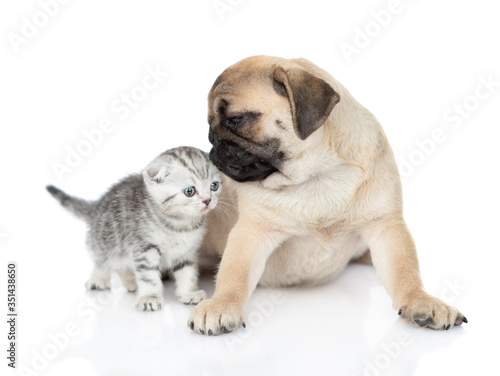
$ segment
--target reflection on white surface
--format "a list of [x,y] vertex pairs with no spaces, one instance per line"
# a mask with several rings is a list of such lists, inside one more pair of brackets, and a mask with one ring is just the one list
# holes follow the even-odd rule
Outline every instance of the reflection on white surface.
[[[179,375],[319,375],[327,374],[352,375],[414,375],[420,369],[426,369],[445,353],[466,352],[469,345],[467,339],[469,327],[461,327],[445,332],[426,330],[409,325],[398,317],[373,268],[360,265],[352,265],[336,280],[323,286],[280,289],[258,288],[249,301],[245,314],[247,328],[217,337],[198,336],[187,327],[187,319],[192,308],[175,301],[172,281],[165,281],[165,308],[158,312],[138,312],[133,307],[134,295],[126,292],[115,278],[112,292],[80,291],[73,310],[64,318],[54,316],[47,326],[52,326],[44,340],[34,347],[39,357],[23,356],[20,363],[31,368],[33,360],[41,369],[39,374],[56,375],[143,375],[151,373]],[[211,295],[213,288],[211,280],[204,278],[201,285]],[[46,366],[41,368],[40,355],[46,359]],[[454,364],[465,359],[458,355]],[[54,357],[52,347],[59,348]],[[70,331],[58,329],[70,327]]]

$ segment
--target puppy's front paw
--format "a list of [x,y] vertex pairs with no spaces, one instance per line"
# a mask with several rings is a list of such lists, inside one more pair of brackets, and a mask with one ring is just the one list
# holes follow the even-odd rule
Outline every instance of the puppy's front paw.
[[454,307],[448,305],[439,299],[434,297],[423,291],[410,294],[409,296],[401,306],[398,313],[401,317],[421,327],[425,327],[437,330],[447,330],[454,326],[458,326],[465,322],[466,324],[468,322],[464,315],[461,313]]
[[188,326],[198,334],[217,335],[230,332],[240,327],[246,327],[242,316],[243,308],[229,299],[221,298],[211,298],[213,299],[204,300],[199,303],[192,312],[188,321]]
[[136,308],[141,311],[152,311],[161,310],[164,304],[164,300],[162,298],[151,296],[140,296],[136,299],[135,306]]
[[204,290],[199,290],[195,291],[191,291],[186,293],[179,294],[178,299],[181,302],[185,304],[197,304],[201,301],[206,298],[206,294]]

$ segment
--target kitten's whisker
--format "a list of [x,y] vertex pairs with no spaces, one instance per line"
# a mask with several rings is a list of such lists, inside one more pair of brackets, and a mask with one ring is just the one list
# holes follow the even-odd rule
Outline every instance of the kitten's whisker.
[[219,201],[218,206],[226,206],[232,208],[230,209],[235,209],[236,207],[236,205],[234,205],[226,201]]
[[214,212],[221,221],[225,223],[228,218],[230,218],[230,214],[227,210],[220,206],[216,206],[216,207],[214,210]]

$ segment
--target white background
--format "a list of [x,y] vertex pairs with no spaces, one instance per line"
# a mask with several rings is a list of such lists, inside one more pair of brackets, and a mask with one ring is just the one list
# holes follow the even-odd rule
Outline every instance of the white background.
[[[0,227],[0,302],[6,302],[7,261],[18,262],[18,328],[17,365],[26,367],[23,374],[58,375],[292,375],[464,375],[498,373],[498,295],[499,172],[500,32],[499,7],[491,0],[460,1],[402,0],[388,19],[389,1],[220,1],[232,5],[219,16],[212,1],[118,1],[74,0],[51,10],[52,16],[40,15],[42,1],[1,2],[0,13],[2,40],[0,47],[0,158],[1,164]],[[165,283],[166,309],[153,314],[133,311],[133,297],[118,284],[111,293],[88,293],[83,287],[92,267],[84,245],[85,226],[62,210],[43,188],[52,183],[75,195],[95,199],[125,174],[136,172],[164,149],[187,144],[207,150],[206,96],[215,78],[228,66],[245,57],[257,54],[307,58],[331,73],[381,121],[397,157],[404,180],[405,216],[417,243],[423,278],[428,291],[459,307],[470,323],[443,333],[413,327],[399,319],[374,270],[366,266],[351,266],[336,280],[323,286],[274,290],[258,289],[249,301],[245,315],[249,328],[216,338],[196,336],[185,326],[191,308],[174,301],[172,282]],[[85,138],[83,132],[98,128],[103,118],[112,120],[112,130],[60,179],[54,171],[54,163],[65,163],[69,148],[76,149]],[[113,103],[138,88],[148,74],[147,67],[169,73],[127,116],[112,109]],[[2,375],[6,367],[7,332],[6,315],[0,330]],[[348,58],[341,48],[348,44],[359,49]],[[207,277],[201,282],[210,294],[214,288]],[[418,149],[417,142],[427,144],[427,156]],[[423,142],[436,134],[440,143]],[[363,40],[359,33],[366,30],[371,36]],[[465,108],[460,116],[455,114],[459,105]],[[35,31],[26,22],[39,23]],[[488,90],[481,81],[493,81]],[[12,40],[26,37],[19,46]]]

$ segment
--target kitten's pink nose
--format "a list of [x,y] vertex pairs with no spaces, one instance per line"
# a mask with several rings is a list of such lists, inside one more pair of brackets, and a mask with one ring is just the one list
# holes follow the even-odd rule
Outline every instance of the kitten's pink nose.
[[211,201],[211,199],[210,198],[202,201],[202,202],[206,204],[207,207],[210,203]]

